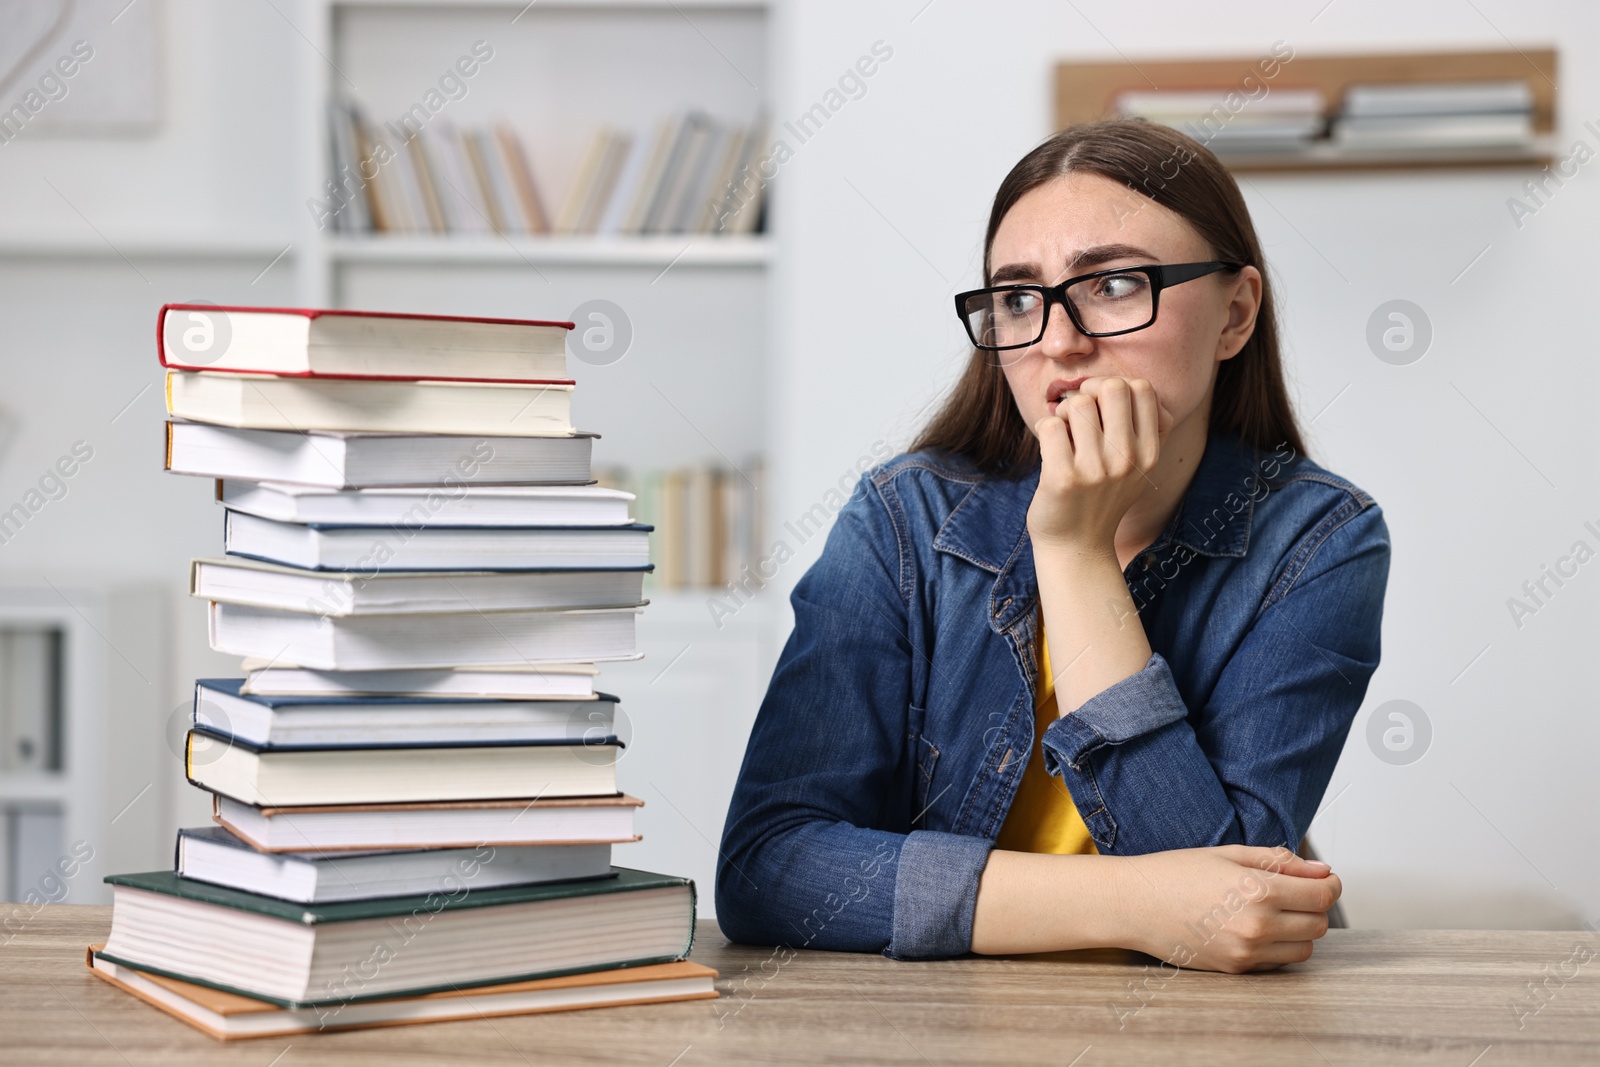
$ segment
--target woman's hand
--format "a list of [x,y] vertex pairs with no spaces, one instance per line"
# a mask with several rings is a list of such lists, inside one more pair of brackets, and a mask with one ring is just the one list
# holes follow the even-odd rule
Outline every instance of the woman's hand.
[[1059,545],[1092,552],[1112,553],[1116,530],[1124,514],[1150,484],[1148,476],[1159,458],[1161,439],[1171,424],[1172,416],[1161,406],[1149,381],[1116,377],[1091,377],[1058,404],[1057,413],[1040,419],[1033,428],[1039,440],[1042,462],[1040,481],[1027,515],[1027,527],[1034,545]]
[[1328,931],[1327,912],[1339,898],[1343,886],[1326,864],[1304,860],[1283,847],[1272,848],[1231,845],[1170,851],[1122,858],[1118,892],[1123,924],[1130,933],[1128,947],[1147,953],[1175,966],[1232,973],[1265,970],[1310,958],[1313,941]]

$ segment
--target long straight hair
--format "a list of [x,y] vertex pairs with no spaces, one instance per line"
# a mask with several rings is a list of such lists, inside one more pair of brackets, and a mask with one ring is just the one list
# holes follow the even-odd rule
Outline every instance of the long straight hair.
[[[1259,450],[1271,451],[1286,443],[1299,455],[1306,452],[1283,377],[1273,292],[1254,227],[1236,182],[1207,147],[1176,130],[1140,119],[1123,118],[1070,126],[1035,147],[1014,166],[996,191],[984,242],[984,286],[991,285],[991,248],[1002,219],[1023,195],[1042,184],[1074,172],[1094,173],[1121,183],[1181,216],[1211,245],[1215,259],[1254,265],[1262,274],[1262,293],[1252,335],[1234,357],[1219,364],[1208,425],[1212,433],[1232,433]],[[934,448],[964,456],[986,474],[1013,479],[1029,472],[1039,463],[1038,443],[1018,411],[1000,364],[975,347],[959,380],[909,448],[913,451]]]

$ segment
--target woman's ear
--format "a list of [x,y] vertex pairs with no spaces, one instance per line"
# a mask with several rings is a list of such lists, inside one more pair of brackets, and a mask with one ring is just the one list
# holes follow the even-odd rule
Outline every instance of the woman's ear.
[[1229,296],[1226,321],[1218,339],[1215,358],[1218,362],[1232,358],[1241,350],[1252,334],[1261,302],[1263,283],[1262,276],[1257,268],[1247,265],[1240,269],[1238,276],[1227,290]]

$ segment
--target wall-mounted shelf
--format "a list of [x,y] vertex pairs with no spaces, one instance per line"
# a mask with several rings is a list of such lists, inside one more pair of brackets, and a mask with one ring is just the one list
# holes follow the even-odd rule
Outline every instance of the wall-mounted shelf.
[[[1548,165],[1553,159],[1556,107],[1557,54],[1553,48],[1496,51],[1295,56],[1281,63],[1276,76],[1266,83],[1272,88],[1314,88],[1323,91],[1332,109],[1337,109],[1346,89],[1353,84],[1443,82],[1525,79],[1531,92],[1534,141],[1529,146],[1460,148],[1349,149],[1323,139],[1300,151],[1218,155],[1235,172],[1275,172]],[[1156,60],[1057,64],[1055,84],[1056,128],[1113,116],[1116,94],[1129,90],[1238,89],[1249,75],[1262,82],[1258,57],[1192,60]]]

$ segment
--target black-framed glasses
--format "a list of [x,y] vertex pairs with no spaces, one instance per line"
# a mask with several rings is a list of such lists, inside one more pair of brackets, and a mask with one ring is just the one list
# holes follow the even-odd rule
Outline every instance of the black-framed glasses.
[[1138,331],[1155,323],[1162,289],[1225,270],[1240,270],[1242,263],[1213,261],[1179,264],[1118,267],[1067,279],[1055,285],[1013,284],[968,291],[955,295],[955,307],[974,345],[982,350],[999,351],[1029,347],[1044,337],[1051,303],[1061,303],[1075,328],[1084,336],[1107,337]]

